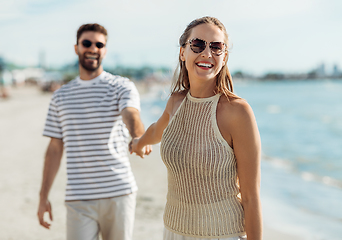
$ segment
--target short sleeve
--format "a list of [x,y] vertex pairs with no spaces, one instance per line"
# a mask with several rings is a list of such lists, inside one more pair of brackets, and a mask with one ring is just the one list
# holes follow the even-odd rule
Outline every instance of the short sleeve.
[[43,136],[51,137],[61,139],[63,138],[61,124],[58,117],[58,111],[56,101],[56,96],[54,95],[51,100],[50,103],[44,129],[43,134]]
[[122,83],[118,90],[118,94],[119,98],[118,97],[119,109],[120,113],[124,108],[128,107],[132,107],[135,108],[140,111],[140,97],[137,89],[133,82],[127,79],[125,79]]

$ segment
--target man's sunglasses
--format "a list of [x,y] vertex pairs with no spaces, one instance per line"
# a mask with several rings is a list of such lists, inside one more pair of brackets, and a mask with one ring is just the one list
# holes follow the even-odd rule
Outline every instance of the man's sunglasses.
[[[196,38],[189,40],[183,44],[183,48],[188,42],[190,45],[191,50],[195,53],[199,53],[203,52],[206,48],[207,44],[207,42],[203,40],[198,38]],[[209,45],[209,47],[212,53],[217,56],[221,55],[224,51],[225,53],[226,47],[227,45],[223,42],[210,42]]]
[[[83,39],[82,44],[85,48],[87,48],[91,47],[92,43],[92,42],[88,40],[84,40]],[[97,48],[101,49],[101,48],[105,47],[105,44],[101,42],[96,42],[95,44]]]

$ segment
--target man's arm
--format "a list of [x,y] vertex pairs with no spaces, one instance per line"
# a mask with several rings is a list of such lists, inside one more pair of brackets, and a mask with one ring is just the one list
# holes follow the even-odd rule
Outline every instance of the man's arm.
[[138,109],[131,107],[125,107],[121,112],[122,118],[132,138],[139,137],[145,132],[143,124],[140,118],[140,114]]
[[[139,110],[133,107],[125,107],[121,112],[122,118],[132,138],[133,139],[137,137],[141,137],[144,133],[145,131],[144,126],[141,120]],[[147,155],[152,151],[152,147],[150,145],[145,147],[145,154]],[[131,141],[129,145],[130,150],[131,152],[131,146],[132,142]]]
[[45,157],[43,175],[41,188],[40,193],[40,197],[38,209],[38,213],[37,213],[40,224],[41,225],[49,230],[50,224],[44,221],[44,213],[48,211],[51,222],[53,219],[52,214],[51,205],[48,199],[48,195],[54,180],[59,168],[63,152],[63,143],[62,139],[52,138],[51,139],[47,149]]

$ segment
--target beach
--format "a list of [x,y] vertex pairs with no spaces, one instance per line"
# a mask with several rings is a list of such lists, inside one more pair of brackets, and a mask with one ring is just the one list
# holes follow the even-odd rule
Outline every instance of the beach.
[[[18,87],[9,89],[10,98],[6,99],[0,99],[0,157],[2,164],[0,171],[0,212],[2,216],[0,220],[0,240],[7,240],[23,239],[27,240],[48,239],[65,239],[66,225],[66,210],[64,204],[64,192],[66,181],[65,156],[64,154],[61,166],[53,185],[49,198],[52,204],[53,220],[50,230],[45,229],[38,224],[37,211],[42,174],[43,161],[45,152],[49,139],[42,136],[45,119],[51,95],[50,93],[43,93],[35,86]],[[136,218],[134,230],[134,240],[146,239],[151,240],[162,240],[163,224],[162,217],[166,199],[167,186],[166,177],[166,169],[160,158],[158,145],[154,145],[152,154],[142,159],[134,155],[130,156],[131,165],[139,187],[137,198]],[[283,232],[264,223],[264,240],[288,240],[305,239],[304,237],[296,236],[288,232]]]

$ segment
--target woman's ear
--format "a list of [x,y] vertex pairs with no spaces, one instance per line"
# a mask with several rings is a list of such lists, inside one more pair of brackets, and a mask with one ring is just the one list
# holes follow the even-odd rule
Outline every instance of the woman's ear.
[[225,51],[225,53],[222,66],[224,66],[226,63],[228,59],[228,51]]
[[185,61],[184,52],[185,48],[181,47],[180,46],[180,51],[179,56],[181,60],[181,61]]

